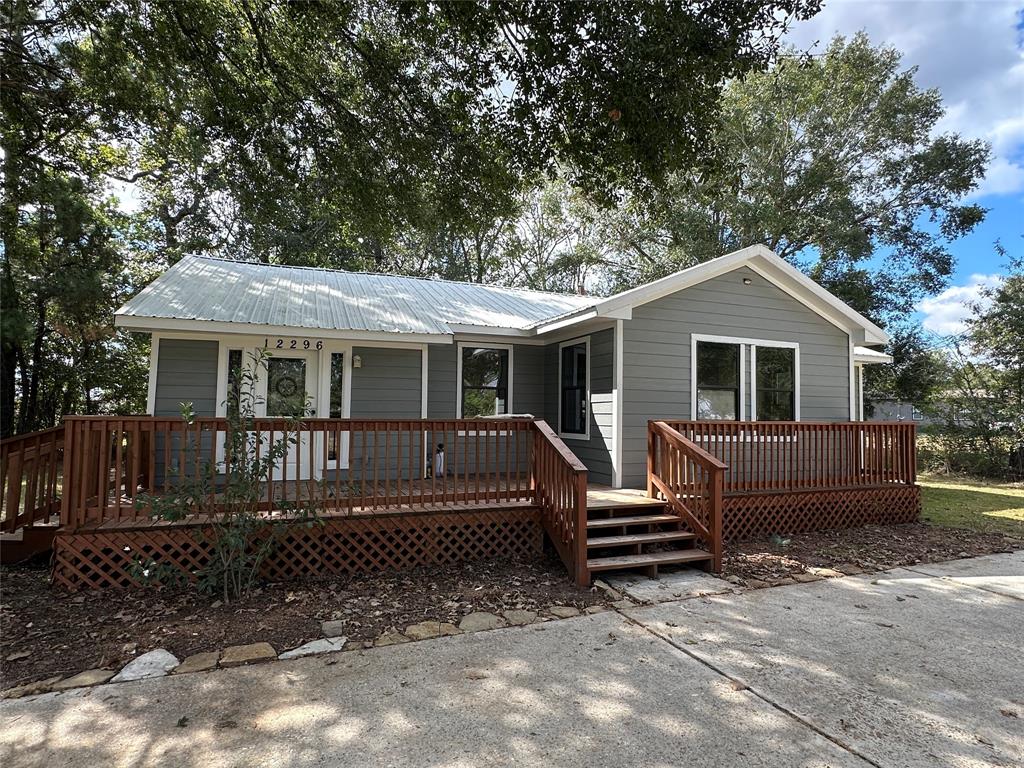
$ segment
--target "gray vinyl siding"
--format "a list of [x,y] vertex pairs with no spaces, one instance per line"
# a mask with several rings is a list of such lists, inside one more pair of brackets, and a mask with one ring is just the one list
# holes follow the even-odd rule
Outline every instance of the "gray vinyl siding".
[[180,416],[182,403],[191,402],[194,413],[199,416],[215,416],[217,405],[217,372],[219,346],[217,341],[163,338],[159,341],[154,410],[154,416]]
[[444,345],[428,345],[428,418],[437,419],[456,419],[457,395],[457,344],[446,344]]
[[545,413],[545,389],[544,385],[545,363],[545,348],[538,345],[518,345],[514,347],[512,384],[513,388],[512,408],[515,414],[529,414],[539,418]]
[[352,371],[351,417],[355,419],[366,418],[397,419],[420,419],[422,412],[421,390],[422,386],[421,353],[420,349],[407,349],[355,347],[352,354],[361,358],[362,366]]
[[[640,488],[646,481],[646,428],[649,419],[667,418],[687,419],[691,418],[691,333],[800,343],[801,420],[844,421],[849,419],[850,336],[747,267],[741,268],[633,309],[631,320],[624,321],[623,420],[623,484]],[[747,371],[746,414],[750,417],[750,377]],[[743,285],[744,278],[752,280],[750,285]]]
[[[540,417],[545,413],[544,402],[544,347],[537,345],[513,345],[512,358],[512,409],[515,414],[529,414]],[[428,419],[456,419],[459,393],[459,383],[457,378],[458,354],[458,344],[444,345],[430,345],[428,351]]]
[[[612,484],[614,426],[613,419],[614,397],[614,329],[608,329],[590,334],[590,352],[589,371],[590,405],[589,409],[590,427],[589,440],[563,438],[566,444],[588,469],[588,480],[593,483]],[[545,378],[544,397],[546,406],[543,412],[547,421],[555,431],[559,430],[558,408],[560,399],[559,384],[559,343],[545,346]]]
[[[407,420],[420,419],[422,412],[422,355],[420,349],[403,349],[376,347],[354,347],[352,354],[361,358],[361,367],[352,369],[351,419]],[[378,466],[379,480],[400,478],[408,480],[411,472],[416,476],[421,476],[424,451],[421,433],[415,432],[374,434],[373,432],[355,437],[349,456],[349,471],[346,476],[353,482],[361,480],[361,468],[365,462],[369,467]],[[373,480],[373,474],[365,479]]]

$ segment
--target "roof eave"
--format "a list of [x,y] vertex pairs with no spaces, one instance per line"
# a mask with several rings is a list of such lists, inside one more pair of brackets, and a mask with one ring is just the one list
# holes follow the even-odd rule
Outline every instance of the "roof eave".
[[114,316],[115,327],[131,331],[146,333],[173,333],[178,332],[217,335],[278,336],[302,336],[335,340],[451,344],[454,338],[452,333],[424,333],[366,330],[331,329],[254,324],[192,319],[170,318],[129,315],[121,313]]
[[[763,277],[791,295],[810,309],[849,333],[855,344],[886,344],[890,340],[886,332],[805,275],[764,245],[754,245],[680,271],[654,281],[604,299],[595,306],[596,316],[629,319],[633,308],[732,271],[741,266],[748,266]],[[595,315],[587,313],[575,313],[558,322],[560,328],[584,321]],[[536,326],[539,334],[551,328],[550,324]]]

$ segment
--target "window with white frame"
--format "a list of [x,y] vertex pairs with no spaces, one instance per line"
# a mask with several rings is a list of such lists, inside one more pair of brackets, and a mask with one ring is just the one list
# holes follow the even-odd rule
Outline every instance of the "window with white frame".
[[465,345],[460,347],[460,383],[459,401],[461,418],[475,418],[509,413],[511,406],[509,395],[509,378],[511,350],[506,347],[492,347]]
[[739,420],[741,416],[741,344],[706,341],[698,341],[696,345],[696,418],[703,420]]
[[565,437],[588,438],[589,431],[589,338],[561,343],[559,355],[559,385],[560,389],[559,412],[559,431]]
[[771,347],[764,346],[756,348],[755,355],[754,373],[756,384],[756,416],[759,421],[793,421],[796,417],[796,349],[789,347]]
[[800,420],[799,347],[798,343],[699,335],[692,337],[692,417],[701,420],[744,420],[748,418],[761,421],[796,421]]

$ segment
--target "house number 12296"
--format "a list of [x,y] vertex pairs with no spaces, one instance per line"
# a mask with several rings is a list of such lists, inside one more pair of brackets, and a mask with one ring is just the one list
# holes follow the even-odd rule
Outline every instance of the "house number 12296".
[[300,349],[307,350],[312,349],[319,350],[323,350],[323,340],[318,340],[312,342],[308,339],[299,340],[294,338],[291,339],[277,338],[272,345],[270,339],[265,337],[265,348],[270,349],[282,349],[295,350]]

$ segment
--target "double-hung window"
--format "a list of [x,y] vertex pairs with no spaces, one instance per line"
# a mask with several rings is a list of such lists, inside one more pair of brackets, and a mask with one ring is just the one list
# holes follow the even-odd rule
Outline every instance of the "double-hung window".
[[577,438],[587,438],[589,434],[589,392],[588,377],[589,355],[589,339],[580,339],[560,344],[559,373],[560,398],[559,403],[559,431],[563,436]]
[[796,349],[791,347],[776,347],[760,346],[755,348],[756,418],[763,421],[792,421],[796,419]]
[[460,417],[469,419],[509,413],[511,409],[509,393],[510,349],[503,347],[487,347],[466,345],[460,347]]
[[739,420],[741,416],[741,345],[737,344],[706,341],[698,341],[696,345],[696,415],[699,420]]
[[693,342],[694,367],[691,373],[693,377],[693,418],[703,420],[799,421],[799,348],[797,343],[695,336]]

